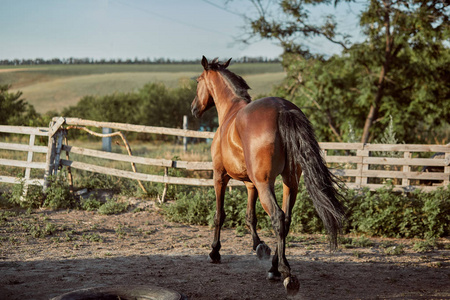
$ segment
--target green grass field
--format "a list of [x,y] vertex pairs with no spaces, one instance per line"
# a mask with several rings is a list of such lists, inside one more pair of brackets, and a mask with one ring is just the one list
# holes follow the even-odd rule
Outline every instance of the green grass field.
[[[160,82],[172,88],[199,75],[203,69],[200,64],[170,64],[152,65],[56,65],[34,66],[20,66],[16,67],[6,66],[0,66],[0,84],[6,84],[11,85],[11,91],[23,91],[23,97],[41,113],[53,110],[59,111],[63,108],[77,103],[83,96],[90,95],[100,96],[115,93],[136,91],[145,84],[151,82]],[[285,75],[280,64],[270,63],[256,63],[252,64],[237,64],[230,66],[231,70],[244,77],[251,88],[250,93],[253,97],[270,93],[274,85],[280,83]]]

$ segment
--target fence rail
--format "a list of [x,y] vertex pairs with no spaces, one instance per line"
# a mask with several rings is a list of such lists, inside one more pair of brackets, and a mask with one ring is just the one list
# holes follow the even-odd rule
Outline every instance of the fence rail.
[[[212,170],[212,162],[196,162],[149,158],[95,150],[66,145],[63,141],[67,126],[85,126],[101,128],[110,128],[116,130],[199,138],[212,138],[215,134],[211,132],[200,132],[189,130],[106,122],[101,122],[71,118],[54,118],[49,128],[38,128],[0,125],[0,132],[8,133],[25,134],[31,136],[28,145],[23,144],[0,142],[0,149],[29,152],[26,161],[13,160],[0,157],[0,165],[25,168],[25,178],[26,184],[38,184],[46,186],[45,180],[51,175],[56,174],[59,168],[65,167],[138,180],[155,182],[167,184],[177,184],[203,186],[212,186],[214,181],[210,178],[187,178],[168,176],[167,169],[172,168],[180,168],[188,170]],[[432,190],[440,186],[448,186],[450,176],[450,145],[363,144],[359,143],[319,143],[322,149],[326,161],[332,172],[343,179],[349,188],[358,188],[367,187],[373,190],[379,188],[389,180],[393,180],[396,190],[411,190],[417,188],[425,190]],[[79,155],[135,164],[164,167],[166,171],[164,175],[156,175],[124,170],[61,158],[62,152],[71,153]],[[44,178],[34,179],[29,178],[31,168],[44,169],[45,173]],[[45,136],[49,138],[47,147],[34,145],[35,136]],[[46,153],[46,162],[33,162],[33,153]],[[17,181],[14,177],[0,175],[0,182],[13,183]],[[243,185],[237,181],[231,181],[229,185],[234,186]],[[429,158],[432,154],[436,154],[434,158]]]
[[[28,145],[24,144],[0,142],[0,149],[6,150],[27,152],[27,160],[23,161],[10,159],[0,158],[0,165],[14,167],[21,167],[25,169],[23,181],[25,188],[25,193],[28,185],[33,184],[44,185],[44,178],[31,178],[31,169],[45,169],[47,164],[40,162],[33,162],[34,153],[48,153],[48,147],[35,145],[36,136],[43,136],[47,137],[49,134],[49,128],[35,127],[13,126],[0,125],[0,133],[9,133],[29,135],[29,141]],[[11,183],[17,183],[18,179],[17,177],[1,175],[0,173],[0,182]]]

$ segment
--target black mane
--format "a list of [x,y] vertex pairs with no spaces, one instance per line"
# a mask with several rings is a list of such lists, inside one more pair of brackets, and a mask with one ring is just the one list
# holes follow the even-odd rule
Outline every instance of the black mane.
[[238,96],[243,99],[247,102],[251,102],[251,97],[248,93],[248,90],[251,89],[246,82],[242,77],[230,71],[224,67],[224,64],[220,63],[216,57],[215,59],[208,63],[208,69],[213,70],[218,72],[229,82],[231,86],[234,90],[237,95]]

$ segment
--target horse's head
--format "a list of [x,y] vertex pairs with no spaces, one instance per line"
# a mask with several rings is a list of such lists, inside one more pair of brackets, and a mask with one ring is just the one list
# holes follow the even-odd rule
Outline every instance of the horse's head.
[[213,97],[211,91],[211,84],[208,78],[211,73],[223,69],[227,68],[231,60],[230,58],[226,63],[219,63],[217,59],[214,59],[210,64],[204,55],[201,61],[204,70],[201,75],[197,79],[197,94],[191,105],[191,112],[195,117],[200,118],[203,114],[207,110],[215,105]]

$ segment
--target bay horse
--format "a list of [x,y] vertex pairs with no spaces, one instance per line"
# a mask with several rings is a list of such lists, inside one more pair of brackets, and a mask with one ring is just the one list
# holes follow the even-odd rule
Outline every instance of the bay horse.
[[[334,177],[327,168],[310,122],[299,108],[285,99],[274,97],[268,97],[253,101],[248,93],[249,87],[243,78],[227,69],[231,60],[221,64],[217,58],[210,62],[203,56],[202,60],[203,72],[197,79],[197,94],[191,105],[191,113],[199,119],[205,111],[214,106],[217,108],[219,126],[212,141],[211,150],[213,165],[213,176],[216,199],[216,211],[214,219],[215,228],[212,249],[209,255],[212,263],[220,263],[220,232],[225,218],[224,207],[224,196],[227,184],[231,178],[244,182],[248,192],[248,200],[246,212],[246,222],[250,229],[253,241],[253,248],[259,257],[270,257],[270,249],[259,237],[256,231],[257,221],[255,211],[255,204],[258,197],[263,208],[270,217],[277,240],[277,246],[272,261],[272,266],[268,273],[268,280],[278,280],[283,278],[283,283],[288,294],[296,294],[299,289],[299,281],[291,272],[289,264],[285,256],[285,240],[290,228],[293,207],[296,201],[300,177],[303,171],[306,186],[315,208],[330,236],[330,245],[333,250],[337,245],[337,234],[340,229],[344,211]],[[283,196],[282,209],[277,203],[274,191],[275,178],[281,174],[283,182]]]

